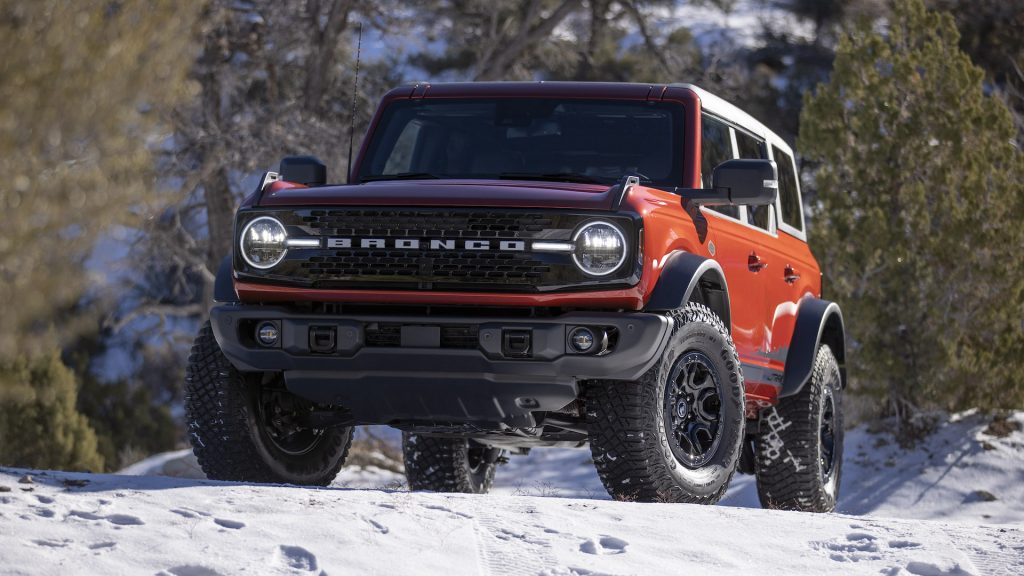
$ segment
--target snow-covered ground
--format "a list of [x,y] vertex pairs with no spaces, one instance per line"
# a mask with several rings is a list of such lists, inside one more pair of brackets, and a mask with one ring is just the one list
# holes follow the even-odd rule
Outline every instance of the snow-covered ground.
[[[608,502],[585,450],[538,450],[499,469],[497,489],[485,496],[410,493],[401,488],[402,475],[374,468],[345,470],[331,488],[317,489],[204,481],[186,451],[151,458],[115,476],[31,471],[32,483],[19,483],[26,471],[0,468],[0,574],[173,574],[177,575],[326,573],[331,574],[968,574],[1024,574],[1024,431],[998,437],[983,433],[987,420],[975,414],[951,418],[915,450],[906,451],[860,427],[848,433],[840,514],[820,515],[759,510],[751,477],[738,476],[721,507]],[[1011,421],[1024,424],[1024,413],[1017,413]],[[168,473],[177,477],[125,475]]]

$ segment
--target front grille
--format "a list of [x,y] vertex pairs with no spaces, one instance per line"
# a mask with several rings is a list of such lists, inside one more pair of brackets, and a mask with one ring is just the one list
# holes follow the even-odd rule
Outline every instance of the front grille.
[[313,256],[300,264],[305,271],[305,276],[315,282],[359,278],[373,278],[384,279],[416,276],[423,272],[432,277],[436,281],[453,280],[490,282],[508,280],[529,284],[538,284],[552,267],[525,254],[475,251],[435,252],[425,256],[422,251],[397,250],[338,250],[323,256]]
[[634,266],[627,265],[611,277],[591,278],[577,268],[570,253],[532,251],[534,241],[567,242],[582,222],[597,217],[618,222],[630,237],[635,238],[633,220],[628,216],[515,209],[398,208],[305,208],[240,211],[236,230],[257,216],[272,215],[285,225],[291,238],[321,237],[321,248],[290,249],[282,262],[268,271],[251,268],[239,255],[234,259],[237,272],[244,279],[324,289],[338,288],[500,291],[505,292],[539,292],[567,289],[619,287],[637,282]]
[[[440,325],[440,348],[472,349],[479,348],[479,326],[467,324]],[[375,322],[364,325],[365,341],[367,347],[401,347],[401,329],[404,324],[398,323]]]

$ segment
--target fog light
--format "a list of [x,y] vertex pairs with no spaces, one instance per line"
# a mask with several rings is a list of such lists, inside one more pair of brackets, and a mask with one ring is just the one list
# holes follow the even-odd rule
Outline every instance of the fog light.
[[595,335],[589,328],[579,327],[570,332],[570,342],[575,351],[582,353],[585,353],[589,351],[593,348],[595,341]]
[[257,341],[262,345],[268,347],[276,346],[278,342],[280,335],[279,329],[275,323],[267,321],[260,324],[257,329]]

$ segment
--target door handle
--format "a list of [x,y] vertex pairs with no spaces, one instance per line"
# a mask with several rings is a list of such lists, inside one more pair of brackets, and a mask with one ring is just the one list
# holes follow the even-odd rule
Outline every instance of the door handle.
[[793,284],[801,277],[791,265],[787,265],[784,271],[784,280],[789,284]]
[[767,267],[767,263],[763,261],[757,253],[752,251],[748,258],[748,269],[752,272],[757,273]]

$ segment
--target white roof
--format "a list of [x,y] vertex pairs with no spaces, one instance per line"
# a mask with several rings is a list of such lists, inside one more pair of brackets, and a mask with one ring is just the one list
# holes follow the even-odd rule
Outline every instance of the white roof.
[[695,85],[683,83],[675,83],[671,86],[678,86],[691,90],[696,93],[701,102],[701,109],[721,117],[761,137],[786,152],[792,157],[793,151],[784,140],[755,118],[729,102]]

